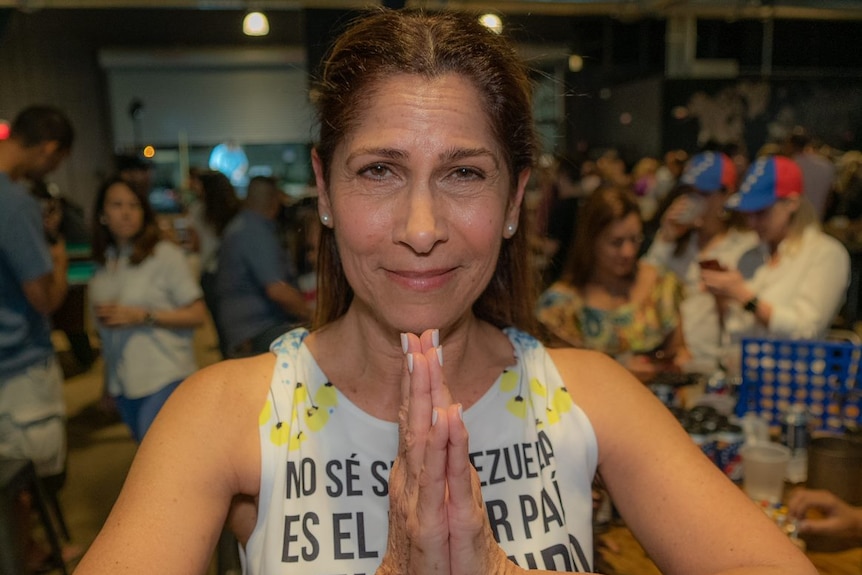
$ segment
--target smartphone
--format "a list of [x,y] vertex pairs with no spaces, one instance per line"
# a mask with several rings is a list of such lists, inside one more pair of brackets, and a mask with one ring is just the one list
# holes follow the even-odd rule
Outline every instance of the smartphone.
[[702,260],[698,262],[701,268],[707,270],[724,271],[725,267],[716,259],[709,259],[705,260]]

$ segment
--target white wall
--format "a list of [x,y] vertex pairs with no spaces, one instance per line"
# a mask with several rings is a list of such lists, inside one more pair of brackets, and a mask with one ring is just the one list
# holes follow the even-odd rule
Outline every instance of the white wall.
[[[296,49],[270,49],[238,50],[129,51],[105,50],[100,53],[100,63],[106,72],[114,146],[129,147],[136,145],[176,146],[183,132],[191,145],[211,145],[232,137],[244,144],[304,142],[311,141],[312,111],[309,102],[304,50]],[[135,123],[129,115],[129,106],[134,98],[143,103],[138,126],[140,141],[135,143]]]

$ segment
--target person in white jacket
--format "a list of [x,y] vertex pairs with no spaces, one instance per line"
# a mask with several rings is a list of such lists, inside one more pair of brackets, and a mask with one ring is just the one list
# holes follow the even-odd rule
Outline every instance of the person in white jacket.
[[844,300],[850,272],[850,259],[846,248],[837,240],[821,231],[816,215],[811,205],[802,195],[803,188],[801,170],[793,160],[779,156],[760,158],[749,169],[737,195],[728,199],[727,208],[746,214],[749,225],[759,236],[760,244],[742,257],[747,260],[760,257],[763,262],[748,281],[736,270],[702,272],[705,287],[725,302],[725,327],[733,342],[744,336],[767,337],[782,339],[818,339],[825,335]]
[[645,257],[653,265],[665,268],[676,274],[684,285],[684,298],[680,305],[684,339],[696,366],[707,371],[718,367],[721,351],[721,323],[715,296],[704,288],[701,278],[701,266],[734,270],[742,255],[758,244],[758,235],[746,227],[743,219],[728,212],[723,205],[737,189],[737,171],[731,159],[721,152],[706,151],[692,157],[681,175],[679,194],[662,216],[661,225]]

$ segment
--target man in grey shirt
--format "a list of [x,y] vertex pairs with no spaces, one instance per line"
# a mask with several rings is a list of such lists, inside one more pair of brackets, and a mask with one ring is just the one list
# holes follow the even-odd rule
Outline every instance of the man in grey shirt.
[[279,213],[281,192],[272,178],[257,176],[250,181],[243,210],[234,218],[225,230],[220,249],[216,286],[219,302],[218,313],[225,332],[226,348],[230,357],[239,357],[266,352],[272,340],[299,323],[310,319],[311,311],[302,294],[295,285],[296,278],[293,264],[280,242],[276,220]]

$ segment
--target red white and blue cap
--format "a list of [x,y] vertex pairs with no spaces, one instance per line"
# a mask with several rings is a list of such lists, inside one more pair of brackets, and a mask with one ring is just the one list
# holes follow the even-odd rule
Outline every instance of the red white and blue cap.
[[771,156],[759,159],[750,166],[740,187],[740,192],[728,199],[725,206],[729,209],[741,212],[756,212],[770,207],[779,199],[801,194],[803,183],[802,174],[798,165],[789,158],[781,156]]
[[732,192],[736,189],[737,179],[737,171],[731,159],[723,153],[708,151],[693,156],[688,163],[680,178],[680,183],[691,186],[704,193],[713,193],[723,188]]

